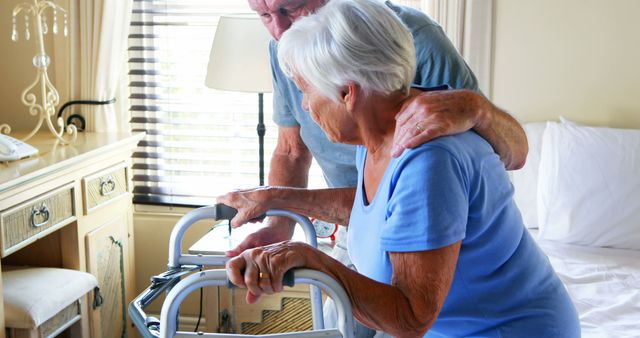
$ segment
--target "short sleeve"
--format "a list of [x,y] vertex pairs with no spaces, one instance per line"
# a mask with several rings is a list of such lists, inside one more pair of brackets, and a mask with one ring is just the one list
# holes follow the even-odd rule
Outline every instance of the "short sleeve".
[[384,250],[396,252],[422,251],[445,247],[465,238],[469,206],[468,180],[464,171],[455,157],[450,151],[437,146],[424,145],[404,154],[397,166],[390,181],[391,186],[385,225],[381,235],[381,245]]
[[429,87],[446,84],[455,89],[467,89],[478,91],[477,79],[460,54],[455,48],[444,32],[441,27],[437,25],[427,24],[414,32],[414,38],[416,50],[417,65],[416,76],[414,80],[414,84]]
[[298,126],[299,124],[292,113],[290,104],[294,101],[289,99],[290,98],[287,87],[290,81],[282,71],[279,65],[277,57],[277,43],[273,40],[271,40],[269,46],[270,61],[271,65],[273,86],[273,120],[275,124],[281,127],[291,127]]

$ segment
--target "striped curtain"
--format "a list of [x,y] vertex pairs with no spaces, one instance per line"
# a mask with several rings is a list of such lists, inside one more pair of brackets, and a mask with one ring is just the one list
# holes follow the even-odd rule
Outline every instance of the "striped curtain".
[[72,49],[71,78],[72,99],[105,101],[117,97],[116,104],[83,107],[84,114],[87,123],[86,130],[99,132],[114,131],[129,131],[127,96],[121,90],[126,71],[126,57],[127,37],[131,16],[132,0],[90,0],[71,0],[70,5],[70,17]]

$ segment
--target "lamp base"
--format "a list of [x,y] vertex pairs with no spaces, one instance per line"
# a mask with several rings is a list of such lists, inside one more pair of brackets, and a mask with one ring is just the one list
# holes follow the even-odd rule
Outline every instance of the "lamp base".
[[257,127],[257,131],[259,142],[259,185],[264,187],[264,137],[266,133],[266,127],[264,123],[263,97],[263,93],[258,93],[259,99],[258,123]]

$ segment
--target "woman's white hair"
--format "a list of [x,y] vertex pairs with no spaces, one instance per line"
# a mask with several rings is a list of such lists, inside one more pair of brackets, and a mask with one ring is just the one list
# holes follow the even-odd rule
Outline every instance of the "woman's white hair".
[[285,32],[278,43],[278,60],[285,74],[290,77],[296,74],[328,98],[338,101],[342,87],[350,83],[357,83],[367,96],[372,92],[387,94],[399,91],[408,93],[415,73],[415,49],[411,34],[391,9],[379,0],[330,0],[314,14],[298,20]]

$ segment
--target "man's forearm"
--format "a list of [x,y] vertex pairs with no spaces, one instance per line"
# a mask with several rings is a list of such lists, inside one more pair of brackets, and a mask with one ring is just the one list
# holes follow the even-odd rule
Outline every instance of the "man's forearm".
[[284,186],[305,188],[308,184],[308,175],[311,162],[311,155],[289,155],[277,154],[273,153],[268,180],[269,185],[274,186]]
[[482,106],[478,121],[473,129],[492,145],[497,154],[499,155],[507,170],[513,170],[520,169],[525,163],[528,151],[528,145],[526,135],[520,123],[509,114],[497,107],[487,100],[482,98],[485,102]]
[[[311,154],[280,154],[276,151],[272,156],[268,180],[269,185],[274,186],[295,187],[306,188],[308,184],[308,174],[311,162]],[[277,226],[284,227],[289,233],[289,238],[293,233],[294,221],[285,217],[270,217],[268,223],[272,226]]]
[[332,223],[335,223],[347,226],[349,221],[351,210],[355,196],[356,188],[341,188],[311,189],[280,187],[271,187],[270,195],[272,199],[269,204],[275,208],[284,209],[304,215]]
[[[269,183],[270,187],[260,193],[267,194],[257,200],[268,200],[269,207],[289,210],[306,216],[321,219],[325,221],[347,225],[356,189],[325,189],[311,190],[305,189],[308,184],[308,175],[313,156],[299,137],[299,129],[281,128],[277,147],[272,156],[269,177]],[[288,221],[283,218],[271,218],[271,224],[283,224]]]

